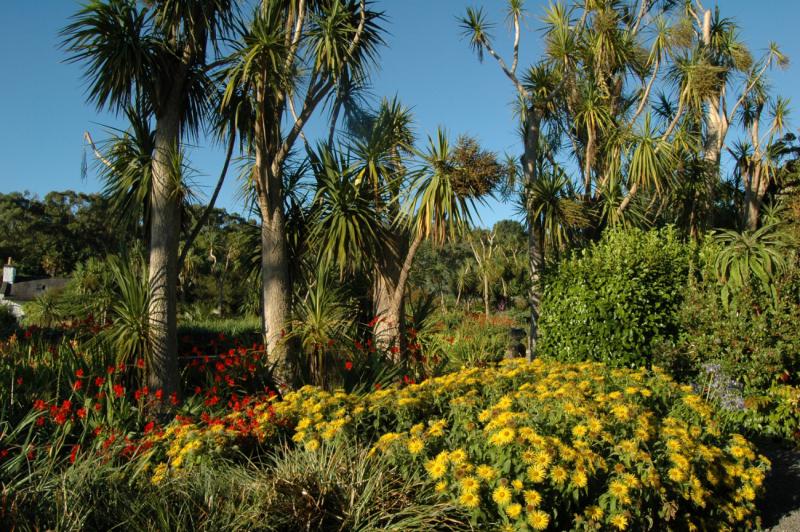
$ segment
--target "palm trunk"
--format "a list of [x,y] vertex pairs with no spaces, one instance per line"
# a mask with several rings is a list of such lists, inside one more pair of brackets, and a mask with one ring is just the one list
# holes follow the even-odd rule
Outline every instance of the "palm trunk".
[[276,378],[285,382],[289,381],[291,376],[287,345],[283,340],[287,332],[286,328],[289,322],[290,292],[288,269],[288,257],[285,240],[285,221],[280,199],[270,197],[267,205],[261,204],[262,225],[261,238],[262,311],[264,342],[270,362],[274,365]]
[[[538,331],[539,303],[539,282],[541,262],[541,252],[535,229],[536,225],[531,206],[529,204],[527,218],[529,232],[528,237],[529,277],[530,284],[529,293],[529,300],[531,312],[528,342],[527,359],[531,360],[535,354],[536,342]],[[523,176],[527,191],[537,178],[536,173],[536,162],[538,151],[541,117],[541,113],[533,108],[529,108],[526,113],[526,125],[524,142],[523,169]]]
[[172,158],[177,156],[180,129],[178,105],[170,108],[166,115],[158,118],[155,139],[155,150],[152,166],[152,179],[148,276],[150,295],[148,311],[149,323],[150,358],[148,376],[148,387],[153,390],[162,390],[165,397],[178,392],[176,293],[177,280],[178,234],[180,226],[180,202],[177,179],[173,172]]
[[404,319],[404,299],[406,286],[415,255],[423,240],[421,232],[415,236],[415,237],[408,248],[395,285],[387,315],[395,320],[387,323],[386,333],[391,342],[389,345],[397,344],[399,348],[397,356],[393,357],[398,361],[400,354],[404,352],[404,335],[400,334],[402,323]]
[[[720,91],[714,91],[711,95],[705,99],[706,105],[706,114],[705,118],[706,132],[704,143],[704,159],[713,179],[709,179],[707,190],[709,203],[713,203],[715,186],[720,174],[720,168],[721,152],[728,127],[727,116],[720,111]],[[706,10],[704,14],[702,32],[704,46],[711,47],[711,10]]]

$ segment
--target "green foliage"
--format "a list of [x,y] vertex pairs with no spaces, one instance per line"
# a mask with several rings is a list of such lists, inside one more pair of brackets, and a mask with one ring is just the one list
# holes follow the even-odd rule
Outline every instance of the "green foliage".
[[650,366],[653,343],[656,339],[675,336],[678,332],[677,311],[682,300],[688,277],[690,247],[680,241],[674,228],[646,232],[636,229],[607,232],[601,241],[563,261],[544,278],[537,349],[539,355],[567,361],[592,360],[603,361],[615,366]]
[[17,319],[10,306],[0,303],[0,338],[7,336],[17,327]]

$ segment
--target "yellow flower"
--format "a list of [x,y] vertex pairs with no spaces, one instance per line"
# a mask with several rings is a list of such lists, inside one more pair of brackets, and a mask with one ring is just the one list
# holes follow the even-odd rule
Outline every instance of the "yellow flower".
[[618,499],[622,499],[628,495],[629,489],[627,485],[621,481],[615,480],[610,483],[609,487],[609,491],[614,497]]
[[305,449],[308,451],[315,451],[319,448],[320,444],[318,440],[314,439],[310,440],[305,443]]
[[489,442],[493,445],[498,446],[503,446],[508,444],[512,442],[516,434],[514,429],[507,427],[495,433],[489,438]]
[[557,484],[563,484],[566,480],[568,478],[568,474],[567,470],[560,466],[555,466],[551,471],[550,475],[553,481]]
[[617,514],[612,516],[609,522],[618,530],[623,530],[627,529],[628,525],[628,521],[627,517],[623,514]]
[[579,425],[575,425],[572,429],[572,433],[573,437],[577,438],[581,438],[587,434],[588,430],[587,426],[582,424],[577,424]]
[[516,519],[520,515],[522,510],[522,506],[517,503],[508,505],[505,509],[506,514],[511,518]]
[[533,465],[528,467],[526,473],[529,480],[534,483],[538,483],[543,482],[546,477],[547,470],[545,466]]
[[467,508],[473,509],[478,507],[480,504],[480,499],[478,495],[474,492],[470,491],[466,491],[461,493],[458,500],[461,505]]
[[532,508],[538,507],[542,500],[542,498],[538,491],[534,490],[526,490],[523,494],[526,505]]
[[511,483],[511,484],[515,491],[520,491],[524,485],[522,480],[518,479],[514,479]]
[[430,460],[424,465],[430,477],[435,480],[441,478],[446,472],[446,468],[445,464],[438,460]]
[[603,517],[604,513],[603,509],[598,506],[589,506],[586,510],[586,514],[588,518],[595,521],[599,521]]
[[449,459],[451,463],[455,465],[459,465],[463,463],[467,460],[467,454],[464,450],[459,448],[453,451],[449,454]]
[[476,474],[482,479],[487,481],[491,481],[493,479],[497,476],[497,471],[493,467],[489,465],[484,464],[476,467]]
[[446,490],[447,486],[447,482],[445,481],[440,481],[436,483],[435,488],[436,493],[440,493]]
[[571,481],[573,485],[579,488],[583,488],[587,486],[588,482],[587,476],[584,471],[577,470],[572,473]]
[[511,502],[512,494],[510,490],[505,486],[500,485],[493,492],[492,497],[498,506],[502,507],[506,506]]
[[153,476],[151,480],[152,484],[156,485],[162,482],[166,476],[167,471],[167,467],[168,467],[166,463],[160,463],[155,467]]
[[407,449],[412,455],[416,455],[420,453],[424,448],[424,442],[419,438],[411,438],[407,444]]
[[459,484],[462,491],[476,491],[479,487],[479,483],[477,479],[473,476],[466,476],[460,480]]
[[527,515],[527,520],[528,524],[535,530],[544,530],[548,527],[550,519],[549,514],[543,511],[539,510],[535,510]]
[[668,470],[668,477],[674,482],[679,483],[683,482],[686,478],[684,473],[680,468],[673,467]]

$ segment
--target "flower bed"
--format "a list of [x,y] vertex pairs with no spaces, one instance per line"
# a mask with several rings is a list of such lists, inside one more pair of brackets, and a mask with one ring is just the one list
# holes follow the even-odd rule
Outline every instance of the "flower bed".
[[442,499],[460,505],[476,526],[501,526],[511,529],[640,529],[644,528],[719,529],[756,526],[755,503],[769,464],[743,436],[721,432],[704,400],[659,372],[611,370],[598,363],[567,364],[537,361],[530,363],[516,360],[485,368],[471,368],[406,387],[392,387],[363,395],[329,392],[308,386],[286,395],[282,401],[271,398],[209,422],[178,423],[155,435],[147,459],[156,483],[216,454],[226,454],[249,438],[271,443],[285,436],[311,452],[337,438],[358,438],[372,443],[372,454],[384,455],[410,474],[424,470]]

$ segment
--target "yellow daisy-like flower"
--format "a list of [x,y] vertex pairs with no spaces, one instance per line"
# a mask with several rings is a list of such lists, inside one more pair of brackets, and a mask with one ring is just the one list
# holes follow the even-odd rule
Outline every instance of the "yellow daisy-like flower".
[[445,481],[438,481],[435,486],[435,490],[437,493],[441,493],[447,489],[447,482]]
[[480,485],[478,480],[473,476],[466,476],[461,479],[459,483],[460,487],[462,491],[477,491]]
[[311,452],[315,451],[319,448],[320,444],[318,440],[314,439],[307,441],[304,446],[307,451],[311,451]]
[[528,524],[535,530],[544,530],[548,527],[550,519],[549,514],[543,511],[539,510],[535,510],[527,515],[527,520]]
[[546,466],[532,465],[527,468],[526,473],[528,480],[534,483],[540,483],[544,481],[546,477],[547,471]]
[[604,512],[602,508],[598,506],[589,506],[585,512],[587,517],[592,520],[597,521],[603,518]]
[[463,463],[467,460],[468,456],[464,450],[459,448],[453,451],[449,454],[449,459],[451,463],[455,465],[459,465]]
[[568,479],[568,474],[567,470],[560,466],[555,466],[551,471],[550,475],[553,481],[557,484],[562,484]]
[[623,514],[617,514],[613,516],[608,522],[618,530],[626,530],[628,526],[628,521],[627,517]]
[[581,438],[586,435],[588,431],[588,427],[587,426],[582,424],[578,424],[573,427],[571,432],[572,432],[573,437],[577,438]]
[[440,461],[436,460],[431,460],[426,463],[425,467],[430,477],[435,480],[441,478],[446,472],[446,468],[445,464]]
[[526,490],[523,495],[526,505],[532,508],[536,508],[541,504],[542,498],[539,492],[535,490]]
[[424,448],[424,442],[419,438],[411,438],[407,444],[407,449],[412,455],[416,455],[420,453]]
[[498,446],[504,446],[512,442],[516,434],[515,430],[509,427],[506,427],[495,433],[489,438],[489,442],[493,445]]
[[465,507],[472,509],[477,508],[480,504],[480,498],[475,492],[471,491],[465,491],[459,496],[458,503]]
[[674,467],[668,470],[668,476],[673,482],[680,483],[686,480],[686,477],[684,471],[678,468]]
[[489,482],[497,476],[497,472],[491,465],[481,464],[476,469],[476,473],[478,477]]
[[514,479],[511,483],[511,484],[515,491],[519,491],[523,488],[524,484],[522,480],[518,479]]
[[623,481],[615,480],[610,483],[609,487],[609,491],[615,498],[619,499],[623,499],[628,495],[629,489],[627,485]]
[[499,486],[492,492],[492,498],[498,506],[503,507],[507,506],[511,502],[512,494],[510,490],[505,486]]
[[571,477],[571,481],[573,485],[579,488],[583,488],[587,486],[588,480],[586,473],[584,471],[576,470]]
[[518,503],[514,503],[509,505],[505,508],[505,512],[510,518],[515,519],[521,514],[522,510],[522,506]]

